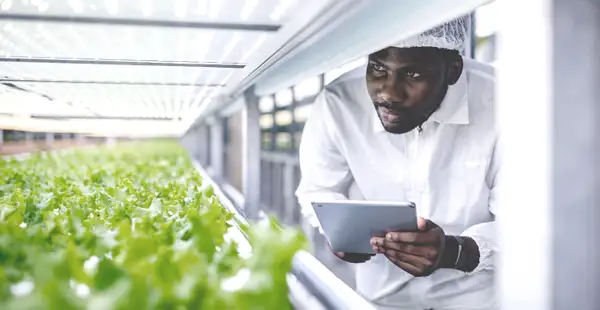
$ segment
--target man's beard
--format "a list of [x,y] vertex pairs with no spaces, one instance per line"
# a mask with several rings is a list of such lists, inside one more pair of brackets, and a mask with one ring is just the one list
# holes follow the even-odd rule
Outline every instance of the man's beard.
[[[420,126],[430,118],[433,113],[439,109],[447,92],[448,87],[445,87],[434,99],[424,105],[423,109],[412,109],[412,110],[404,108],[392,109],[395,103],[373,103],[378,117],[382,125],[387,132],[394,134],[403,134],[411,131]],[[386,122],[382,119],[381,110],[382,108],[386,108],[405,116],[405,119],[396,123],[390,121],[386,126]]]
[[382,115],[381,106],[374,105],[379,119],[382,125],[387,132],[394,134],[403,134],[409,132],[415,128],[416,128],[426,121],[429,115],[424,114],[404,113],[405,116],[403,120],[398,122],[389,122],[387,123],[383,120]]

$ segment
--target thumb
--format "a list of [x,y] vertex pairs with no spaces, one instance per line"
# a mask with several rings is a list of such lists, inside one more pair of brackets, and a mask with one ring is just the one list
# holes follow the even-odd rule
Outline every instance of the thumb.
[[417,225],[419,230],[422,231],[426,230],[427,226],[427,220],[421,217],[418,217],[417,220]]

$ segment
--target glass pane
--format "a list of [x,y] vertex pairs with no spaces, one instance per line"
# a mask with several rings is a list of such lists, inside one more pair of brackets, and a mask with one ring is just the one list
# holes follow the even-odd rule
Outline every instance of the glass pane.
[[299,132],[295,132],[294,134],[296,146],[296,148],[298,148],[301,142],[302,135],[302,131],[297,131]]
[[307,105],[301,106],[295,109],[294,114],[296,122],[305,122],[308,118],[310,115],[312,108],[312,103],[311,105]]
[[292,103],[293,99],[292,93],[291,89],[286,89],[277,93],[275,97],[277,107],[289,106]]
[[274,102],[272,96],[263,96],[265,97],[261,97],[259,103],[259,110],[262,112],[269,112],[273,110],[274,106]]
[[278,133],[276,137],[276,148],[279,150],[284,150],[291,149],[292,145],[291,144],[291,134],[287,133]]
[[291,124],[292,122],[292,115],[291,111],[285,110],[284,111],[280,111],[276,113],[275,118],[275,123],[280,126],[286,126]]
[[264,115],[262,115],[259,120],[260,128],[266,129],[269,128],[273,127],[273,120],[272,115],[268,114]]
[[271,149],[272,143],[272,134],[267,132],[268,133],[262,133],[262,149]]
[[320,77],[316,76],[305,80],[300,83],[294,87],[294,91],[295,99],[299,101],[306,98],[317,95],[320,90]]

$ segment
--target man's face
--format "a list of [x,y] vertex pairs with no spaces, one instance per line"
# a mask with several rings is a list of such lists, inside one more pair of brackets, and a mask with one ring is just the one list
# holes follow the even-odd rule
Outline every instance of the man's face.
[[408,132],[425,122],[433,112],[438,109],[445,96],[448,86],[456,83],[462,71],[462,59],[458,54],[450,58],[451,52],[433,48],[400,48],[390,47],[370,55],[366,76],[368,92],[375,106],[378,115],[385,130],[391,133],[400,134]]

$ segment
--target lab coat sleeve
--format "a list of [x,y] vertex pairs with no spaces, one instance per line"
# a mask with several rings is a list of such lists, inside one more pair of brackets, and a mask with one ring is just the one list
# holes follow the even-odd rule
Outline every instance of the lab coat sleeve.
[[318,200],[346,200],[349,187],[352,181],[352,176],[344,156],[342,155],[336,142],[337,133],[335,124],[336,120],[333,116],[331,104],[327,100],[332,100],[325,89],[316,98],[310,116],[305,125],[299,149],[300,168],[302,177],[296,193],[303,214],[313,227],[320,227],[312,206],[311,202]]
[[[482,270],[494,270],[494,259],[499,251],[498,242],[496,235],[496,225],[495,221],[475,225],[464,231],[462,235],[470,237],[476,242],[479,248],[480,256],[479,265],[471,272],[475,273]],[[490,211],[495,217],[499,203],[502,176],[501,175],[501,143],[497,139],[494,149],[486,181],[490,189],[490,193],[488,203]]]

